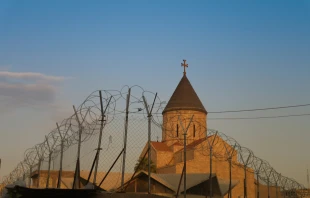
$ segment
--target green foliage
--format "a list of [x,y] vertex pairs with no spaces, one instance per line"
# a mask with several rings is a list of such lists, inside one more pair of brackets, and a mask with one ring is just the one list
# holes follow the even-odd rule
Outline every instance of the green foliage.
[[[148,171],[148,159],[146,158],[142,159],[144,158],[139,158],[136,163],[134,169],[136,171],[142,170],[147,171]],[[151,159],[150,165],[151,171],[152,173],[156,173],[156,166]],[[139,165],[140,163],[140,167]]]

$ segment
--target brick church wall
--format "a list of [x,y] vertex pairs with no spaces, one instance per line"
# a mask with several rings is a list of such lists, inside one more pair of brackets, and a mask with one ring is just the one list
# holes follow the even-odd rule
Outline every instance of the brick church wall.
[[[188,129],[187,134],[187,144],[189,144],[196,140],[197,140],[205,136],[205,133],[207,128],[206,121],[207,115],[204,113],[198,111],[186,110],[181,110],[176,112],[177,111],[166,112],[163,116],[163,137],[162,135],[163,140],[161,140],[169,146],[178,141],[184,139],[183,136],[183,130],[180,124],[178,116],[180,115],[184,128],[186,128],[193,114],[194,115],[193,120],[193,121]],[[179,125],[178,133],[178,137],[177,134],[177,125]],[[194,124],[195,126],[195,137],[194,134]]]
[[[276,188],[276,186],[270,186],[269,189],[269,194],[271,198],[276,197],[277,193],[278,193],[278,198],[282,198],[283,197],[280,191],[280,187]],[[260,183],[259,185],[259,189],[260,197],[266,197],[268,198],[268,186]],[[255,184],[255,194],[257,194],[257,184]]]
[[[194,159],[187,160],[187,173],[210,173],[210,162],[209,147],[206,141],[196,147],[194,154]],[[226,144],[221,138],[217,137],[216,144],[214,147],[214,151],[217,155],[212,157],[212,172],[216,174],[219,179],[224,179],[229,182],[229,164],[226,158],[226,150],[223,149],[223,144]],[[240,182],[233,188],[232,193],[233,197],[242,197],[244,193],[244,166],[237,161],[237,154],[236,152],[232,159],[232,180]],[[254,175],[253,170],[247,169],[247,192],[248,198],[255,198],[255,192]],[[179,162],[173,166],[169,166],[162,168],[158,169],[157,173],[181,173],[183,168],[183,162]],[[232,148],[228,144],[227,143],[228,150]]]

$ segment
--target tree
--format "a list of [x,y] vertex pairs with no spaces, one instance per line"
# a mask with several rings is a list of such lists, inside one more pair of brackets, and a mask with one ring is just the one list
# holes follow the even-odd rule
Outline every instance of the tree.
[[[141,170],[148,171],[148,160],[149,159],[145,158],[144,159],[140,157],[137,161],[135,165],[134,170],[137,171]],[[151,171],[151,172],[156,173],[156,166],[152,161],[152,159],[150,163]],[[140,163],[140,167],[139,165]]]

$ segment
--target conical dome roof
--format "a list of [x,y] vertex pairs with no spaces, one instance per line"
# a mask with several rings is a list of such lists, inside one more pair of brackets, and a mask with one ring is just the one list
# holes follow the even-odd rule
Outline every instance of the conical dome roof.
[[192,86],[185,74],[184,74],[177,87],[174,92],[165,108],[162,113],[164,114],[165,113],[169,111],[186,110],[193,110],[202,112],[207,114],[207,112],[200,100],[198,96]]

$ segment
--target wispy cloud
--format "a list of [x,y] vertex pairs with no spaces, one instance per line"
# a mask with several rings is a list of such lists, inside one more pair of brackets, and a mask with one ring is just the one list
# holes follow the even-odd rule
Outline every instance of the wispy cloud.
[[32,102],[30,101],[39,102],[49,102],[53,101],[56,92],[56,88],[54,86],[46,84],[29,84],[15,83],[9,84],[11,83],[0,83],[0,96],[9,97],[17,99],[22,100],[25,102]]
[[[41,73],[27,72],[18,72],[0,71],[0,106],[1,112],[5,112],[12,111],[21,107],[29,107],[42,109],[43,108],[49,108],[56,105],[55,99],[60,87],[59,83],[69,78],[61,76],[56,76],[46,75]],[[56,108],[50,108],[54,110]]]
[[11,65],[0,65],[0,71],[8,71],[11,67]]
[[41,80],[46,81],[59,82],[68,79],[69,79],[72,77],[54,76],[49,76],[41,73],[27,72],[14,72],[4,71],[0,71],[0,78],[18,79],[27,80]]

